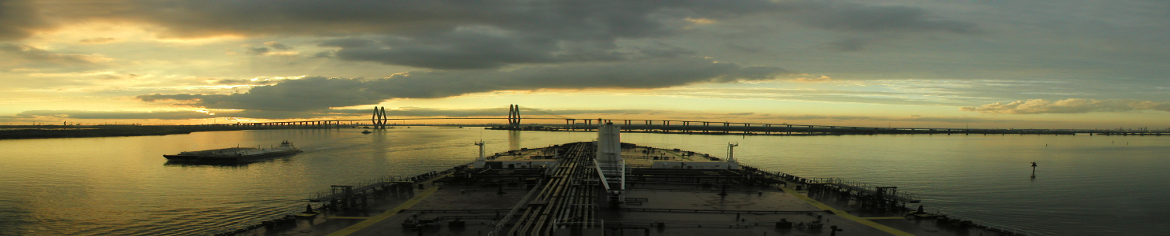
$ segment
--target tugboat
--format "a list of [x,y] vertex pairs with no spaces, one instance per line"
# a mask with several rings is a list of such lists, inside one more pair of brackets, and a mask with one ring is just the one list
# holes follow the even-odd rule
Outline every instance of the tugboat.
[[294,147],[291,142],[284,140],[279,146],[268,148],[237,147],[207,150],[182,152],[178,154],[168,155],[162,155],[170,161],[189,162],[220,163],[240,163],[253,161],[265,158],[293,155],[302,151]]

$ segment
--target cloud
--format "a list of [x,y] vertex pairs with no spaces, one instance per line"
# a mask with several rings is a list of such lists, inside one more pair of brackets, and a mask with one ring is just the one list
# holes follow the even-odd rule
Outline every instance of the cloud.
[[790,14],[786,14],[781,18],[799,25],[814,28],[849,33],[853,35],[842,39],[833,41],[820,45],[820,48],[840,52],[855,52],[865,50],[867,45],[879,42],[883,39],[894,39],[907,37],[909,32],[921,34],[928,33],[976,34],[985,33],[984,29],[973,23],[946,19],[940,16],[931,14],[922,8],[902,6],[873,6],[850,3],[804,2],[790,3],[796,11]]
[[[462,1],[358,1],[340,4],[329,1],[286,0],[280,1],[193,1],[135,1],[135,17],[165,26],[167,35],[178,37],[196,37],[228,33],[248,35],[275,34],[322,35],[364,33],[387,33],[416,36],[456,30],[468,26],[492,26],[503,30],[550,37],[581,39],[603,39],[609,37],[637,37],[657,34],[670,30],[650,15],[672,9],[715,21],[740,13],[759,12],[764,7],[776,5],[767,1],[749,0],[731,2],[711,1],[682,1],[634,2],[615,0],[582,1],[560,0],[530,1],[500,0]],[[678,16],[680,21],[688,16]]]
[[223,79],[219,80],[215,80],[214,84],[229,85],[252,84],[257,84],[261,85],[266,84],[274,84],[280,80],[262,79]]
[[1006,104],[1002,103],[994,103],[985,105],[978,107],[963,107],[959,110],[966,111],[974,111],[982,113],[1001,114],[1033,114],[1056,113],[1079,113],[1102,112],[1119,112],[1148,110],[1157,111],[1170,111],[1170,103],[1162,103],[1129,99],[1107,99],[1103,100],[1085,99],[1075,99],[1071,98],[1057,101],[1051,101],[1043,99],[1036,99],[1015,101]]
[[495,32],[503,29],[481,26],[479,27],[465,27],[458,30],[413,38],[390,38],[379,40],[373,40],[357,38],[346,38],[323,41],[319,46],[326,47],[339,47],[332,54],[341,60],[378,62],[384,64],[436,69],[492,69],[514,64],[542,64],[588,62],[610,62],[679,57],[694,55],[695,51],[659,42],[646,46],[622,49],[613,43],[614,38],[608,36],[606,40],[576,40],[558,39],[542,35],[531,35],[513,32]]
[[254,87],[247,93],[224,95],[180,94],[164,95],[160,94],[142,95],[136,97],[143,101],[154,101],[173,100],[213,109],[240,109],[274,111],[299,111],[322,110],[332,107],[337,107],[377,103],[380,99],[365,89],[365,82],[355,79],[348,79],[315,77],[296,80],[286,80],[275,85]]
[[805,26],[823,29],[852,32],[871,33],[937,32],[945,32],[963,34],[983,33],[983,30],[973,23],[950,20],[928,14],[925,10],[920,8],[901,6],[870,6],[858,4],[849,4],[797,3],[802,11],[789,17],[791,21]]
[[788,81],[799,82],[827,82],[832,81],[832,78],[826,75],[821,75],[818,77],[800,77],[793,79],[792,79]]
[[253,55],[296,55],[300,52],[290,51],[293,47],[279,42],[273,41],[269,41],[264,43],[260,46],[255,46],[252,44],[244,44],[240,46],[244,48],[246,53]]
[[[23,72],[34,72],[33,74],[65,72],[71,72],[88,71],[99,68],[103,68],[112,65],[106,62],[112,61],[114,59],[96,54],[80,54],[60,53],[26,45],[0,43],[0,64],[0,71]],[[8,78],[11,80],[26,80],[30,78]]]
[[33,34],[37,28],[47,27],[52,26],[39,15],[38,16],[36,9],[33,5],[33,1],[17,0],[0,0],[0,40],[12,40],[25,38]]
[[117,40],[115,38],[105,37],[99,37],[97,38],[88,38],[80,40],[79,39],[79,43],[86,44],[99,44],[112,42]]
[[[437,69],[484,69],[499,68],[509,64],[526,63],[545,63],[569,61],[584,61],[585,56],[573,54],[555,55],[558,50],[558,41],[534,37],[511,36],[482,34],[478,32],[460,32],[459,31],[415,39],[394,39],[348,47],[343,46],[333,54],[338,58],[344,60],[377,62],[390,65],[401,65]],[[344,45],[327,41],[320,46]],[[601,57],[592,57],[597,62]]]
[[[517,65],[636,61],[696,55],[696,51],[678,46],[664,45],[645,47],[642,43],[690,31],[694,24],[715,25],[730,19],[762,14],[783,15],[782,19],[821,29],[871,33],[936,32],[969,33],[980,31],[974,24],[951,20],[932,15],[919,8],[818,2],[778,2],[766,0],[714,1],[694,0],[675,1],[573,0],[549,0],[527,1],[505,0],[453,1],[355,1],[339,4],[329,1],[297,0],[250,1],[221,1],[177,0],[171,1],[125,0],[104,1],[82,4],[39,4],[45,9],[34,9],[34,4],[9,1],[32,12],[58,11],[54,19],[63,23],[96,21],[133,22],[152,25],[160,37],[181,38],[217,37],[226,35],[250,37],[271,36],[313,36],[325,39],[317,46],[337,48],[329,53],[316,53],[315,57],[331,56],[340,60],[369,62],[432,69],[494,69]],[[246,50],[253,55],[274,55],[273,50],[291,50],[291,46],[271,40],[260,47],[251,47]],[[28,27],[44,27],[29,22]],[[15,34],[11,37],[24,37],[28,34]]]
[[316,58],[327,58],[334,57],[334,52],[332,51],[323,51],[316,53],[311,57]]
[[181,94],[169,95],[154,94],[150,95],[140,95],[136,97],[137,99],[148,102],[161,101],[173,100],[173,101],[196,100],[200,99],[205,95],[197,94]]
[[288,51],[294,48],[285,44],[274,41],[269,41],[262,44],[265,46],[253,46],[249,44],[242,45],[248,54],[257,55],[274,56],[295,57],[301,53],[297,51]]
[[[521,1],[511,0],[441,1],[356,1],[340,4],[330,1],[298,0],[251,1],[213,1],[191,0],[158,1],[144,0],[83,1],[72,4],[36,4],[28,0],[3,0],[4,14],[0,14],[0,27],[10,28],[11,35],[17,37],[28,36],[17,32],[48,26],[38,13],[50,9],[59,20],[88,21],[96,19],[129,20],[158,25],[165,37],[193,38],[218,36],[229,34],[250,36],[269,35],[349,35],[368,34],[395,35],[407,38],[426,37],[457,31],[476,31],[477,26],[489,29],[488,34],[546,38],[567,41],[610,41],[617,38],[634,38],[655,37],[674,33],[691,24],[716,24],[722,20],[760,13],[781,14],[793,21],[817,28],[854,31],[938,31],[969,33],[981,31],[974,24],[946,19],[928,13],[921,8],[901,6],[871,6],[853,3],[754,0],[726,1],[685,0],[681,1],[643,1],[603,0],[590,1],[558,0]],[[679,26],[668,22],[687,22]]]
[[[922,32],[935,31],[961,33],[979,32],[973,24],[944,19],[928,14],[920,8],[815,2],[790,3],[761,0],[719,1],[668,1],[634,2],[618,0],[580,1],[570,0],[516,1],[512,0],[452,1],[360,1],[338,4],[328,1],[292,0],[266,1],[148,1],[126,0],[82,5],[93,10],[65,9],[61,21],[88,21],[94,19],[137,22],[156,25],[161,37],[191,38],[214,37],[226,35],[251,36],[299,35],[333,37],[318,46],[338,47],[333,53],[338,59],[437,69],[488,69],[520,64],[537,64],[621,61],[687,56],[696,53],[688,49],[675,46],[651,49],[619,44],[619,40],[657,39],[686,31],[694,24],[713,25],[728,19],[760,14],[782,14],[784,19],[817,28],[855,32]],[[264,47],[249,48],[251,53],[259,55],[274,50],[290,50],[292,46],[272,41]],[[57,4],[53,10],[60,10],[71,6]],[[32,9],[32,4],[17,4]],[[11,34],[22,38],[28,34]]]
[[215,109],[241,109],[301,111],[377,103],[387,99],[404,98],[443,98],[471,93],[507,90],[614,88],[661,88],[696,83],[712,82],[723,83],[740,81],[767,80],[788,72],[780,68],[761,66],[743,66],[732,63],[715,63],[706,59],[689,57],[624,63],[607,63],[564,66],[529,67],[510,71],[482,70],[438,71],[419,71],[399,74],[386,78],[369,80],[315,77],[283,81],[275,85],[254,87],[247,93],[224,95],[183,94],[166,95],[158,94],[137,96],[142,101],[175,100],[192,101],[194,105]]
[[[703,19],[707,22],[761,12],[777,5],[765,0],[632,2],[616,0],[583,1],[565,0],[521,1],[508,0],[460,1],[361,1],[338,4],[327,1],[146,1],[136,2],[137,10],[129,18],[162,26],[164,37],[196,38],[229,34],[249,36],[274,35],[302,35],[336,37],[317,46],[338,48],[328,53],[316,53],[315,57],[332,56],[341,60],[372,62],[432,69],[494,69],[512,65],[623,61],[674,57],[693,55],[693,51],[681,47],[643,48],[637,46],[625,47],[618,44],[618,39],[650,39],[667,36],[683,30],[683,26],[667,23],[687,19]],[[282,49],[276,45],[268,45],[270,49]]]
[[844,39],[835,41],[822,45],[824,48],[835,51],[844,52],[848,52],[861,51],[871,40],[867,39],[857,38],[848,38]]
[[969,117],[929,117],[918,115],[913,115],[902,117],[863,116],[845,116],[823,115],[764,115],[763,117],[770,119],[792,120],[801,121],[815,120],[838,121],[885,121],[904,122],[908,121],[919,122],[935,122],[959,124],[964,123],[991,123],[1014,122],[1013,120],[997,120]]
[[275,41],[270,41],[263,43],[267,46],[277,50],[288,50],[292,49],[292,47]]
[[696,52],[692,50],[680,47],[659,42],[655,42],[653,45],[640,48],[639,51],[641,54],[647,56],[651,58],[673,58],[683,56],[691,56],[696,54]]
[[[781,83],[784,87],[771,88],[767,86],[763,86],[743,88],[696,88],[690,87],[656,91],[651,94],[662,96],[692,97],[696,98],[713,99],[779,100],[786,101],[803,101],[837,103],[931,106],[935,105],[954,106],[970,103],[972,98],[963,96],[957,96],[948,92],[941,92],[905,89],[882,85],[890,81],[878,81],[874,83],[856,83],[860,86],[841,86],[842,82],[828,85],[835,87],[830,89],[822,88],[801,88],[810,85],[814,87],[823,87],[819,84],[809,84]],[[804,83],[832,83],[828,81],[821,82],[815,81],[805,82],[790,80],[785,81]]]
[[765,51],[764,47],[751,45],[745,45],[730,43],[724,43],[723,46],[728,50],[734,51],[738,53],[747,54],[757,54],[761,53]]
[[112,60],[105,57],[94,55],[57,53],[31,46],[14,44],[0,44],[0,55],[8,55],[23,62],[33,64],[48,64],[60,66],[81,65],[87,65]]
[[144,112],[138,111],[94,111],[72,110],[31,110],[19,113],[14,116],[16,118],[56,117],[61,118],[84,119],[155,119],[174,120],[197,119],[214,117],[206,113],[197,111],[148,111]]
[[267,54],[270,50],[266,47],[248,47],[247,49],[250,54],[258,55],[262,55]]
[[[175,120],[200,119],[211,118],[226,118],[230,120],[241,117],[260,119],[308,119],[326,117],[330,118],[360,115],[367,115],[371,112],[367,110],[333,110],[311,111],[269,111],[247,110],[212,110],[190,111],[95,111],[73,110],[28,110],[12,116],[0,116],[0,120],[43,119],[48,117],[63,119],[142,119]],[[499,114],[507,114],[506,110]]]

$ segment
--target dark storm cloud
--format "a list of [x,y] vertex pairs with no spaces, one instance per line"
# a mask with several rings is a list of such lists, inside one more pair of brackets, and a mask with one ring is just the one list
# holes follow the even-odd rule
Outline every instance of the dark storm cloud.
[[343,47],[333,54],[342,60],[379,62],[386,64],[438,69],[474,69],[497,68],[508,64],[527,63],[544,63],[560,61],[572,61],[569,57],[576,55],[557,56],[552,54],[558,50],[557,41],[547,39],[489,35],[472,32],[453,32],[445,34],[415,39],[399,39],[387,40],[377,43],[354,47]]
[[791,20],[799,24],[811,27],[833,30],[870,33],[903,32],[947,32],[964,34],[981,33],[982,29],[972,23],[944,19],[928,14],[924,9],[904,6],[869,6],[857,4],[807,4],[797,4],[802,7],[802,11],[796,14],[789,15]]
[[688,49],[676,46],[663,43],[655,43],[653,46],[645,47],[639,49],[639,52],[644,55],[654,58],[671,58],[683,56],[688,56],[695,55],[696,52]]
[[313,55],[313,58],[325,58],[334,57],[334,52],[332,51],[321,51],[323,52],[319,52]]
[[[875,33],[930,32],[973,33],[981,31],[973,24],[929,16],[923,9],[907,7],[875,7],[852,4],[808,3],[775,3],[763,1],[671,1],[667,3],[643,4],[625,2],[617,3],[603,1],[579,2],[574,3],[551,1],[544,6],[512,11],[497,17],[473,23],[464,22],[445,29],[405,34],[395,32],[396,36],[377,40],[348,38],[323,42],[320,46],[340,48],[335,54],[339,59],[438,69],[473,69],[496,68],[512,64],[614,61],[694,55],[692,50],[675,46],[627,49],[618,47],[615,42],[618,38],[632,39],[660,37],[673,34],[681,29],[676,25],[663,24],[665,20],[695,17],[705,17],[720,19],[767,12],[789,15],[786,19],[811,27],[852,32]],[[859,50],[865,41],[848,39],[845,44],[833,45],[845,51]],[[578,9],[562,9],[570,4]]]
[[765,50],[763,47],[737,44],[730,43],[726,43],[722,45],[727,49],[732,50],[739,53],[748,54],[758,54],[764,52]]
[[441,98],[471,93],[504,90],[613,88],[659,88],[704,82],[728,82],[744,80],[766,80],[787,72],[781,68],[760,66],[742,66],[732,63],[715,63],[706,59],[692,58],[677,58],[623,63],[608,63],[568,66],[523,68],[511,71],[474,70],[413,72],[382,79],[368,80],[314,77],[297,80],[283,81],[275,85],[255,87],[246,93],[223,95],[181,94],[169,95],[156,94],[137,96],[142,101],[176,100],[190,101],[193,105],[216,109],[239,109],[281,111],[305,111],[366,104],[374,104],[386,99],[403,98]]
[[[762,0],[718,1],[696,0],[665,1],[651,0],[632,1],[624,0],[554,0],[394,1],[364,0],[343,2],[308,0],[233,1],[175,0],[108,0],[85,2],[86,10],[68,9],[71,4],[40,4],[54,6],[51,10],[63,12],[63,21],[84,21],[94,19],[140,22],[158,26],[160,37],[192,38],[228,35],[260,36],[281,35],[304,35],[337,38],[320,43],[322,47],[338,47],[330,54],[341,60],[362,61],[435,69],[488,69],[517,64],[542,64],[627,61],[695,55],[693,50],[675,46],[654,47],[620,46],[618,39],[653,39],[687,31],[690,24],[684,20],[700,18],[715,21],[770,13],[809,27],[854,32],[912,32],[933,31],[968,33],[980,31],[973,24],[934,17],[920,8],[892,6],[872,6],[823,2],[777,2]],[[248,48],[252,54],[264,54],[276,50],[289,50],[291,46],[270,41],[265,47]],[[7,0],[16,7],[32,8],[31,4]],[[13,22],[22,25],[38,26],[31,23]],[[28,35],[11,33],[15,38]],[[12,19],[37,19],[31,16]],[[318,58],[329,55],[318,53]]]
[[373,46],[375,43],[375,41],[367,39],[353,38],[343,38],[341,39],[337,39],[327,40],[319,44],[319,46],[330,47],[356,48],[367,47]]
[[864,50],[867,45],[877,42],[881,39],[899,39],[906,38],[908,33],[942,33],[965,34],[980,34],[986,31],[974,23],[946,19],[940,16],[931,14],[925,10],[920,8],[903,6],[871,6],[852,3],[799,2],[797,3],[787,3],[790,9],[796,9],[788,14],[783,14],[781,18],[803,26],[820,29],[850,33],[854,36],[823,44],[820,48],[841,52],[854,52]]
[[843,52],[861,51],[868,42],[868,40],[859,38],[849,38],[845,39],[836,41],[825,44],[824,47],[831,50]]
[[38,28],[51,26],[46,22],[38,15],[33,6],[32,1],[18,0],[0,0],[0,40],[8,40],[21,39],[29,36]]
[[345,79],[317,77],[311,77],[303,79],[283,81],[275,85],[254,87],[248,93],[225,95],[180,94],[167,95],[155,94],[138,96],[137,98],[143,101],[154,101],[171,100],[192,102],[196,105],[216,109],[239,109],[277,111],[297,111],[320,110],[335,107],[377,103],[384,98],[366,91],[365,82],[355,79]]
[[727,82],[739,80],[763,80],[787,72],[782,69],[774,67],[752,66],[742,66],[732,63],[714,63],[708,60],[693,58],[617,63],[594,64],[577,66],[535,67],[503,72],[463,71],[439,71],[399,75],[386,79],[372,82],[371,90],[399,98],[437,98],[453,96],[469,93],[504,90],[611,88],[660,88],[702,82]]
[[[134,9],[103,17],[152,23],[161,26],[163,37],[203,37],[227,34],[244,35],[296,35],[341,36],[340,39],[323,42],[320,46],[339,47],[332,55],[342,60],[363,61],[436,69],[478,69],[497,68],[514,64],[548,64],[552,63],[621,61],[693,55],[693,51],[679,47],[645,48],[621,48],[616,41],[620,39],[641,39],[663,37],[682,31],[687,24],[674,23],[688,18],[727,19],[762,13],[789,15],[786,19],[811,27],[858,32],[940,31],[966,33],[979,31],[973,24],[934,18],[919,8],[888,6],[870,6],[821,2],[782,3],[760,0],[726,1],[653,1],[598,0],[594,1],[562,0],[534,1],[499,0],[455,1],[348,1],[343,4],[329,1],[294,0],[274,1],[128,1],[106,6],[112,9]],[[287,45],[274,43],[265,48],[250,48],[253,54],[262,54],[271,49],[288,50]]]
[[334,55],[342,60],[379,62],[386,64],[438,69],[484,69],[497,68],[512,64],[521,64],[623,61],[636,59],[659,58],[668,58],[694,54],[695,52],[684,48],[659,43],[648,47],[627,50],[619,49],[613,42],[617,37],[607,36],[597,39],[591,38],[581,39],[561,38],[540,34],[531,34],[520,32],[493,32],[501,29],[489,27],[470,27],[468,29],[410,38],[390,38],[378,41],[352,38],[330,40],[323,42],[319,46],[340,48]]
[[679,31],[678,25],[665,24],[664,20],[695,17],[715,19],[735,18],[755,13],[772,13],[788,15],[790,19],[812,27],[858,31],[944,31],[967,33],[980,31],[974,24],[944,19],[930,14],[920,8],[900,6],[878,6],[820,1],[777,2],[761,0],[720,1],[698,0],[661,1],[657,0],[595,0],[591,1],[571,0],[466,0],[398,1],[362,0],[343,2],[312,0],[223,1],[187,0],[120,0],[78,1],[67,4],[53,2],[36,4],[27,0],[0,0],[0,32],[17,37],[27,36],[30,30],[47,26],[38,10],[51,10],[63,20],[86,20],[93,18],[139,21],[161,25],[165,37],[202,37],[226,34],[249,35],[349,35],[370,33],[396,35],[406,37],[432,37],[465,30],[470,26],[485,26],[520,37],[546,37],[560,40],[612,42],[614,38],[632,38],[655,37]]

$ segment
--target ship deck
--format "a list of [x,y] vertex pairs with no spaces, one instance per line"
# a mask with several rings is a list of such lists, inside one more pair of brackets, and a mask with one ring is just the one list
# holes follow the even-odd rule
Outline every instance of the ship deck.
[[623,147],[623,155],[634,168],[628,176],[623,202],[610,202],[598,183],[596,171],[589,165],[594,150],[588,142],[496,154],[492,161],[547,160],[551,154],[562,162],[551,170],[542,168],[484,169],[457,168],[425,181],[420,181],[373,200],[376,205],[365,209],[328,211],[322,216],[300,220],[292,227],[247,231],[242,235],[725,235],[1012,235],[992,229],[959,225],[954,222],[908,217],[909,211],[903,207],[875,210],[846,195],[809,188],[814,186],[749,167],[737,170],[717,169],[649,169],[654,160],[723,162],[708,155],[678,150],[643,147]]

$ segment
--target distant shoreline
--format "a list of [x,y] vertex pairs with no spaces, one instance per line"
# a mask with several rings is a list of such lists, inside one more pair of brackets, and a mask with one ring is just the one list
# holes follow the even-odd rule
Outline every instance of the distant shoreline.
[[167,135],[178,134],[188,134],[193,132],[210,131],[266,130],[271,129],[294,129],[315,128],[319,127],[281,126],[274,127],[266,126],[207,125],[99,125],[87,126],[65,125],[43,125],[33,126],[0,126],[0,140],[11,139],[30,139],[63,138],[111,137]]

